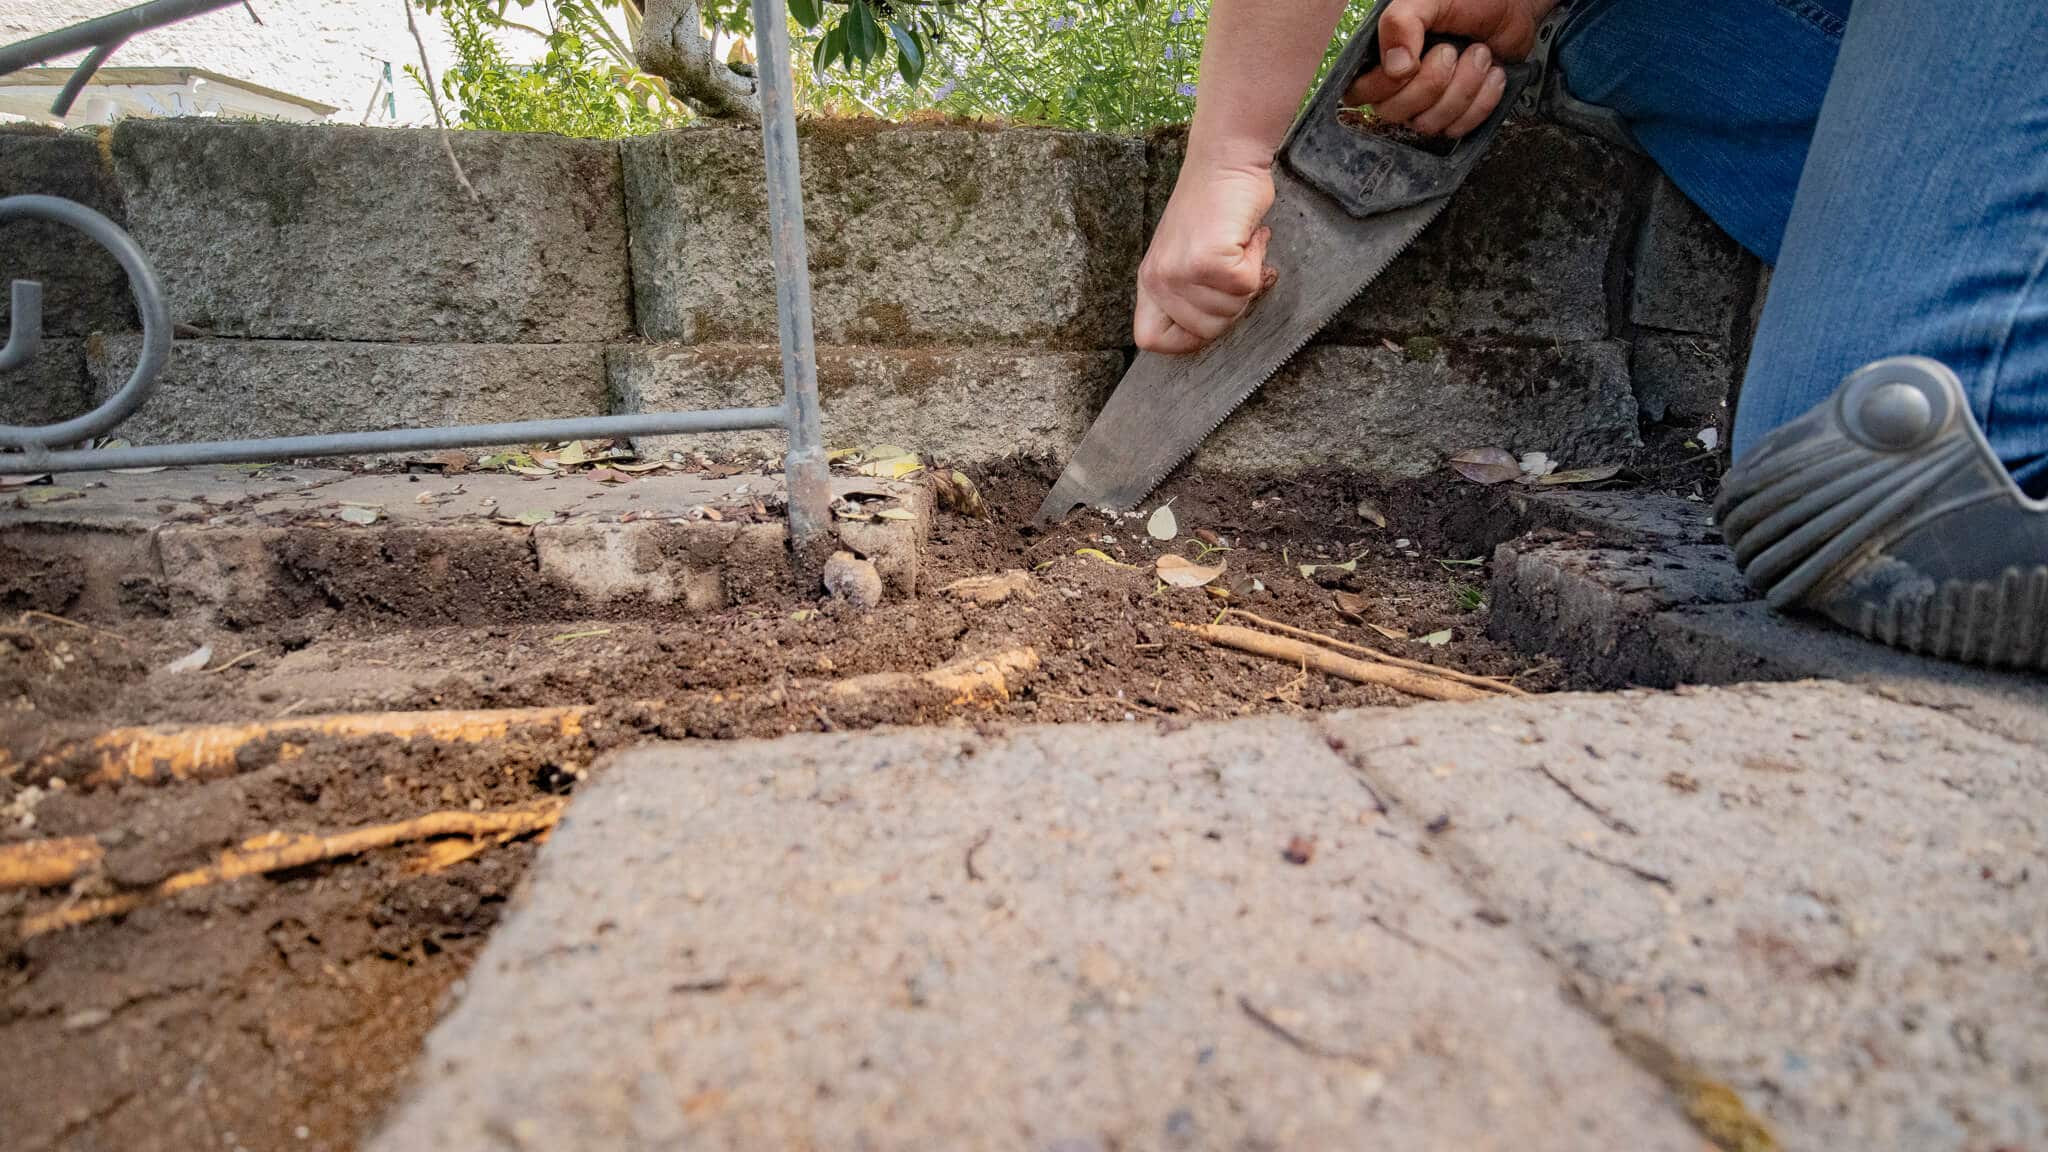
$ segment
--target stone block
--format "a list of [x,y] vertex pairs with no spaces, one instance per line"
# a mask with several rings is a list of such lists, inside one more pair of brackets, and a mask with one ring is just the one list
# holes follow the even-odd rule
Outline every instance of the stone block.
[[40,354],[25,366],[0,374],[0,423],[23,425],[51,424],[84,414],[96,404],[95,390],[87,364],[87,340],[60,338],[45,340]]
[[[474,965],[461,1002],[430,1036],[410,1091],[369,1146],[375,1152],[486,1148],[746,1148],[1035,1150],[1337,1148],[1694,1151],[1702,1146],[1666,1092],[1564,995],[1552,966],[1486,915],[1416,831],[1379,817],[1354,773],[1307,723],[1264,718],[1166,733],[1142,725],[877,732],[766,741],[645,745],[615,760],[576,798],[539,858],[523,896]],[[1286,858],[1290,841],[1314,846],[1305,863]],[[1458,727],[1486,727],[1468,710]]]
[[1668,180],[1660,175],[1654,182],[1636,246],[1628,315],[1632,323],[1668,330],[1708,334],[1725,340],[1733,334],[1739,310],[1745,305],[1756,276],[1757,262]]
[[1511,123],[1503,128],[1488,153],[1434,225],[1324,331],[1326,342],[1362,343],[1417,334],[1538,341],[1580,341],[1604,338],[1615,328],[1608,301],[1638,167],[1625,153],[1599,140],[1546,123]]
[[[486,345],[194,340],[175,343],[170,362],[150,399],[116,433],[138,443],[244,438],[522,420],[603,414],[606,401],[602,345]],[[140,337],[105,339],[90,366],[102,397],[125,380],[139,353]]]
[[[819,350],[818,365],[825,437],[832,448],[894,443],[960,463],[984,462],[1015,454],[1064,454],[1076,444],[1123,371],[1123,357],[1117,352],[1049,352],[925,347],[904,349],[827,347]],[[781,357],[776,345],[720,345],[694,346],[614,345],[607,356],[614,410],[624,412],[771,405],[781,402]],[[676,451],[778,458],[785,449],[783,434],[773,430],[710,435],[642,438],[638,445],[644,453]]]
[[[42,281],[44,288],[44,332],[54,336],[81,336],[97,331],[128,331],[138,326],[125,272],[111,254],[71,228],[53,223],[13,221],[0,228],[0,331],[6,331],[12,315],[5,282],[17,279]],[[57,132],[16,125],[0,130],[0,198],[35,193],[73,200],[122,224],[125,216],[118,187],[95,135]]]
[[222,336],[294,339],[539,343],[611,340],[630,330],[630,290],[620,168],[616,144],[543,135],[461,132],[450,137],[479,201],[458,184],[437,132],[199,120],[128,120],[114,129],[112,148],[133,232],[164,278],[176,320]]
[[[1113,348],[1126,345],[1145,203],[1146,157],[1142,141],[1062,131],[919,125],[893,126],[825,123],[808,125],[800,146],[818,338],[827,343],[886,345],[937,343]],[[685,343],[773,341],[777,329],[759,134],[735,128],[694,128],[627,141],[624,148],[636,310],[642,336]]]
[[1400,352],[1381,347],[1312,346],[1299,355],[1214,434],[1194,456],[1195,469],[1212,472],[1281,472],[1328,466],[1352,468],[1387,478],[1415,477],[1441,469],[1446,456],[1471,447],[1498,446],[1515,452],[1542,451],[1569,466],[1611,462],[1639,444],[1635,403],[1629,389],[1625,343],[1598,341],[1556,347],[1411,345]]
[[1729,414],[1734,368],[1727,342],[1710,336],[1641,330],[1633,341],[1630,370],[1636,396],[1644,420],[1688,424],[1695,427],[1718,426]]

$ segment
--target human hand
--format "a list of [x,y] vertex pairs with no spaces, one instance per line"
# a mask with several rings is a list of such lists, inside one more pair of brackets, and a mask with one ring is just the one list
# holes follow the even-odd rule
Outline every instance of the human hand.
[[[1352,105],[1370,105],[1378,119],[1406,125],[1422,134],[1460,138],[1481,126],[1498,106],[1505,89],[1506,75],[1498,61],[1515,62],[1525,58],[1534,47],[1536,27],[1557,0],[1392,0],[1379,21],[1380,64],[1353,82],[1346,95]],[[1461,50],[1444,42],[1425,50],[1425,39],[1429,34],[1464,36],[1472,41]]]
[[1275,195],[1269,162],[1211,163],[1190,154],[1140,268],[1134,322],[1134,339],[1142,350],[1173,355],[1192,354],[1225,333],[1259,293],[1275,282],[1278,273],[1263,264],[1270,233],[1261,223]]

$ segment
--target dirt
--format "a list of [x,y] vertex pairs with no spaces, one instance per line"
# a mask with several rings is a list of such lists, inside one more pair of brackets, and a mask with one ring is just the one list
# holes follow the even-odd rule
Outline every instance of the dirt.
[[[264,832],[330,832],[447,809],[501,808],[574,791],[611,747],[646,738],[736,738],[883,724],[1096,721],[1180,724],[1256,712],[1403,705],[1412,699],[1212,647],[1173,625],[1205,622],[1230,605],[1347,640],[1545,690],[1562,682],[1562,671],[1485,639],[1486,556],[1521,527],[1504,493],[1444,481],[1387,490],[1350,475],[1317,475],[1261,484],[1196,480],[1167,489],[1181,534],[1170,546],[1150,539],[1144,520],[1082,512],[1051,533],[1025,527],[1052,474],[1027,461],[978,477],[991,518],[938,517],[918,595],[865,612],[796,595],[771,573],[753,603],[680,623],[619,620],[408,629],[327,613],[235,631],[205,631],[171,618],[84,622],[27,614],[0,631],[0,735],[15,767],[0,773],[0,844],[53,836],[97,836],[106,862],[72,892],[0,895],[0,926],[79,897],[146,886]],[[0,1102],[12,1148],[354,1148],[390,1100],[448,992],[473,960],[535,850],[525,839],[425,875],[408,870],[415,844],[177,895],[121,918],[0,945],[0,1067]],[[79,763],[37,757],[120,724],[261,720],[336,711],[560,705],[594,705],[579,734],[532,728],[478,747],[318,738],[293,755],[275,738],[245,749],[226,779],[91,788]],[[1008,699],[963,700],[917,687],[848,695],[833,687],[858,675],[910,672],[1029,646],[1039,666],[1009,683]],[[1226,571],[1214,584],[1231,595],[1161,586],[1153,564],[1168,548]],[[938,591],[952,580],[1012,570],[1031,574],[1007,600],[985,606]],[[205,642],[213,671],[169,673],[164,666]],[[1442,646],[1390,637],[1370,624],[1417,638],[1448,631]],[[1383,529],[1359,515],[1363,499],[1387,520]]]

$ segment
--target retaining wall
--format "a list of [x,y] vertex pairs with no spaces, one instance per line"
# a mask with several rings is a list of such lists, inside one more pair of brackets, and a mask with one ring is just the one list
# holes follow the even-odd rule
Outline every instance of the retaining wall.
[[[695,128],[617,143],[510,134],[454,134],[475,197],[456,180],[434,132],[183,120],[129,121],[98,135],[0,131],[0,195],[46,191],[81,199],[125,224],[159,268],[181,337],[158,393],[121,431],[136,443],[774,402],[780,381],[758,136],[741,128]],[[1435,468],[1445,453],[1488,442],[1590,464],[1636,445],[1640,419],[1716,423],[1745,348],[1758,268],[1644,162],[1551,125],[1511,125],[1446,216],[1197,454],[1197,467],[1275,471],[1329,462],[1403,476]],[[1070,450],[1127,362],[1134,271],[1179,164],[1179,137],[1126,138],[1037,129],[813,122],[800,133],[828,440],[838,447],[887,439],[963,461]],[[7,419],[42,422],[79,411],[123,380],[137,349],[134,314],[119,267],[80,240],[48,227],[14,224],[0,232],[0,274],[46,279],[50,353],[0,383]],[[715,454],[776,452],[775,435],[746,433],[660,443]]]

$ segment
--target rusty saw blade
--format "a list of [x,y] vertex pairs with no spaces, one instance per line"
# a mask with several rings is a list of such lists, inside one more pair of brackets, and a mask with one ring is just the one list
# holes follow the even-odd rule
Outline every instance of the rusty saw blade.
[[1189,357],[1139,353],[1038,511],[1040,524],[1058,521],[1079,506],[1125,511],[1145,497],[1235,410],[1386,268],[1440,213],[1450,197],[1446,195],[1360,219],[1277,163],[1273,170],[1276,196],[1264,222],[1272,230],[1265,262],[1280,275],[1225,335]]

